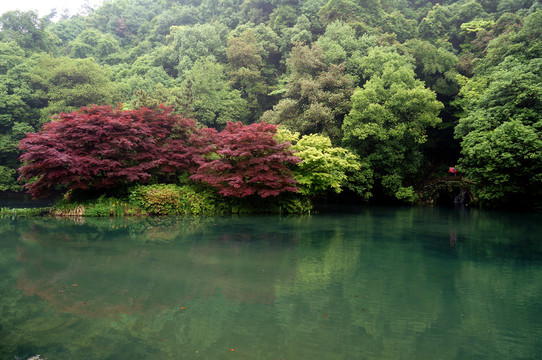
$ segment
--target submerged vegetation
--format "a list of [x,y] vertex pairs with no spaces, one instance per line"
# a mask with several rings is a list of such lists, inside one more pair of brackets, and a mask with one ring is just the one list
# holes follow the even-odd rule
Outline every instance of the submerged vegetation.
[[[129,214],[192,214],[253,212],[307,212],[319,199],[345,194],[339,201],[413,203],[458,197],[438,192],[463,191],[468,186],[469,200],[486,207],[542,208],[542,6],[538,0],[353,1],[349,0],[270,2],[113,0],[84,14],[40,17],[36,12],[9,11],[0,16],[0,191],[27,191],[33,196],[44,196],[50,192],[69,192],[53,211],[94,216]],[[455,188],[438,181],[450,166],[456,166],[465,183]]]

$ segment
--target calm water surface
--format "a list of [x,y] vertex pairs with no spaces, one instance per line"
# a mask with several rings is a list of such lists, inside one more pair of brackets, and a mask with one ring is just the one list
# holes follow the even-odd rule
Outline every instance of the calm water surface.
[[542,359],[542,219],[541,215],[494,213],[461,209],[423,208],[362,208],[353,211],[300,217],[251,217],[108,219],[0,219],[0,359],[24,359],[37,354],[46,359],[270,359],[274,360],[335,359]]

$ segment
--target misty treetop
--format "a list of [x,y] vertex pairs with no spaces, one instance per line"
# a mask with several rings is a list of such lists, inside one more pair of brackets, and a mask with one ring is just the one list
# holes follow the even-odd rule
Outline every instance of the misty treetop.
[[[162,104],[173,107],[172,116],[195,120],[193,129],[214,128],[218,133],[238,122],[248,125],[265,122],[296,133],[292,147],[309,154],[321,140],[310,136],[323,136],[331,141],[330,147],[347,149],[355,158],[349,158],[350,168],[337,161],[330,173],[348,174],[343,185],[364,200],[413,202],[419,198],[424,183],[445,175],[447,167],[456,165],[461,174],[474,182],[473,194],[485,206],[505,206],[511,204],[539,207],[542,202],[542,170],[541,107],[542,3],[538,0],[401,0],[362,0],[242,1],[206,0],[190,1],[112,0],[82,15],[53,14],[40,18],[36,12],[11,11],[0,15],[0,191],[22,189],[15,170],[21,166],[19,142],[31,133],[83,107],[124,111],[159,110]],[[295,186],[309,195],[319,191],[318,182],[327,180],[303,178]],[[30,135],[21,146],[26,152],[30,139],[40,135]]]

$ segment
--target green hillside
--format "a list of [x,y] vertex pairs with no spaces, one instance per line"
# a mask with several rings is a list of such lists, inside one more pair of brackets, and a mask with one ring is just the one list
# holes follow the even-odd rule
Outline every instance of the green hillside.
[[350,194],[358,194],[359,201],[412,203],[419,200],[424,184],[447,175],[448,167],[456,166],[460,175],[473,183],[473,194],[482,206],[536,208],[542,204],[542,3],[538,0],[461,0],[457,1],[391,0],[193,0],[112,0],[84,15],[38,17],[36,12],[8,12],[0,15],[0,191],[22,191],[16,169],[20,167],[18,142],[31,132],[36,132],[56,114],[75,111],[90,104],[118,106],[124,110],[173,106],[175,113],[198,121],[199,125],[223,131],[229,121],[249,124],[264,121],[303,135],[318,134],[331,140],[330,146],[344,148],[357,155],[360,163],[340,186]]

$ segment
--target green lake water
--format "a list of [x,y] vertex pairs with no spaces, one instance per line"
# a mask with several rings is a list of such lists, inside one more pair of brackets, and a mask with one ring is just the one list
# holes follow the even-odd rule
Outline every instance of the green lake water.
[[449,208],[389,208],[367,207],[302,217],[256,216],[191,218],[94,219],[0,218],[0,359],[25,359],[38,354],[47,359],[270,359],[274,360],[335,359],[542,359],[542,215],[501,213]]

